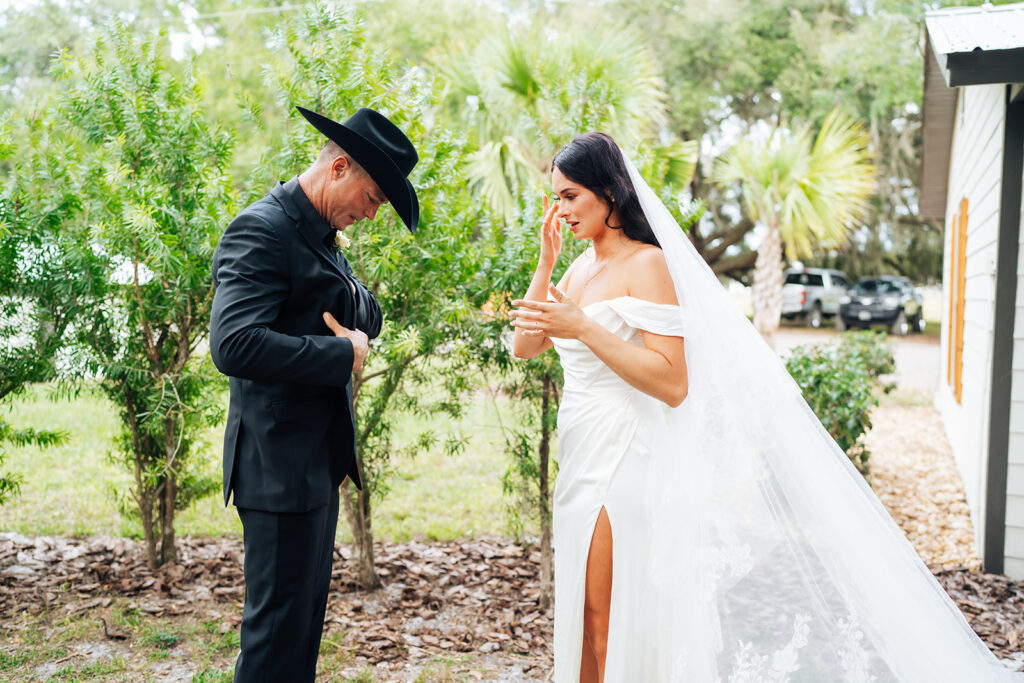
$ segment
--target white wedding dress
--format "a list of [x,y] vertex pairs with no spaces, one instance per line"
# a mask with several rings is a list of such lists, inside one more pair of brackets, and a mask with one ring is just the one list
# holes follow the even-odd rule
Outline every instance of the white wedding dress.
[[[656,680],[646,664],[654,661],[651,614],[642,607],[650,598],[648,568],[650,552],[650,526],[643,499],[651,458],[667,444],[665,404],[631,387],[576,339],[551,339],[562,363],[565,379],[558,417],[559,451],[553,511],[555,594],[555,669],[558,681],[573,680],[578,676],[583,638],[584,582],[591,538],[600,510],[604,506],[612,530],[613,574],[606,674],[606,681],[641,681]],[[626,296],[590,304],[582,310],[626,342],[643,345],[641,329],[667,336],[683,336],[679,308]]]
[[559,465],[553,509],[555,596],[555,682],[577,682],[580,666],[586,562],[594,526],[603,505],[611,526],[613,561],[606,683],[740,683],[827,682],[980,683],[1024,680],[999,662],[976,635],[860,475],[818,421],[775,352],[764,343],[627,158],[626,164],[644,212],[663,250],[680,305],[662,305],[627,296],[591,303],[582,311],[628,343],[643,344],[641,330],[685,338],[689,390],[683,405],[673,409],[626,384],[577,339],[551,339],[564,367],[565,382],[559,412]]

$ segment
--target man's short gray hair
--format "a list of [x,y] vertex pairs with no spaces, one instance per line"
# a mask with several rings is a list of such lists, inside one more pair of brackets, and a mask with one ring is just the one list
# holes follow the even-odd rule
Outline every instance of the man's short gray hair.
[[356,161],[352,157],[349,153],[345,151],[342,147],[332,140],[328,140],[322,148],[318,158],[318,162],[325,162],[330,161],[339,156],[345,157],[349,164],[359,173],[365,174],[365,169]]

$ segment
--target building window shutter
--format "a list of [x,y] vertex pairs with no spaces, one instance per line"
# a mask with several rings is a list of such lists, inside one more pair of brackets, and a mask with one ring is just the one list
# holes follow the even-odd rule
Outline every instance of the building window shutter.
[[950,258],[948,271],[949,283],[949,307],[946,326],[947,346],[947,384],[953,386],[953,362],[955,342],[955,330],[956,326],[954,317],[957,285],[956,267],[959,238],[959,213],[952,217],[950,233]]
[[968,214],[968,202],[967,198],[962,198],[960,207],[958,233],[958,249],[956,287],[955,339],[954,350],[954,394],[958,403],[962,403],[962,382],[964,330],[966,268],[966,257]]

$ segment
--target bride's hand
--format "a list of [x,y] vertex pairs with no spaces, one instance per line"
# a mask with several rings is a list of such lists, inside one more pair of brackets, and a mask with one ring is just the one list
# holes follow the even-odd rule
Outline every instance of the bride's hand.
[[549,205],[546,193],[543,197],[543,222],[540,234],[540,253],[538,267],[549,270],[553,269],[556,260],[559,255],[562,241],[560,220],[557,216],[557,200]]
[[558,302],[522,300],[513,300],[512,305],[520,307],[510,312],[513,319],[512,323],[523,335],[574,339],[579,337],[589,319],[572,299],[553,285],[549,285],[549,290]]

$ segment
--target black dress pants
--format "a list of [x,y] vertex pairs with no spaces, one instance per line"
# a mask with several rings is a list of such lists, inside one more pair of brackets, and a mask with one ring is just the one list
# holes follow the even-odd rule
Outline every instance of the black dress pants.
[[314,680],[330,582],[334,543],[338,517],[339,493],[335,490],[328,505],[303,513],[279,513],[237,508],[243,526],[245,597],[240,635],[241,652],[236,662],[234,683],[295,683]]

